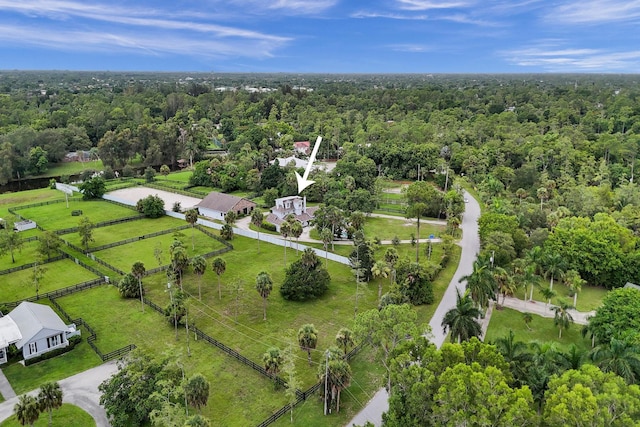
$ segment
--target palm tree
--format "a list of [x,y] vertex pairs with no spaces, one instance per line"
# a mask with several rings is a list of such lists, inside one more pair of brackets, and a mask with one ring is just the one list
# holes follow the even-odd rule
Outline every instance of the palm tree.
[[198,210],[194,208],[187,210],[185,214],[185,219],[187,223],[191,226],[192,230],[192,248],[195,252],[194,228],[196,223],[198,219]]
[[39,404],[35,397],[24,394],[26,395],[21,395],[18,401],[14,407],[14,412],[18,421],[22,425],[28,425],[32,426],[36,422],[39,417],[40,413]]
[[640,377],[640,345],[636,344],[630,338],[622,339],[612,338],[609,344],[601,344],[592,350],[589,355],[591,360],[604,372],[612,372],[620,376],[629,384],[635,383]]
[[560,254],[556,253],[551,253],[544,257],[543,261],[544,275],[550,278],[550,284],[549,288],[552,290],[553,288],[554,278],[562,278],[566,269],[566,265],[564,260]]
[[146,269],[143,263],[138,261],[133,264],[131,269],[131,273],[138,281],[142,311],[144,312],[143,288],[141,280],[145,273]]
[[578,294],[581,290],[583,285],[586,284],[586,281],[582,279],[579,273],[575,270],[569,270],[565,273],[564,282],[573,294],[574,299],[573,302],[573,306],[577,308],[577,298]]
[[266,312],[267,299],[272,291],[273,286],[273,282],[269,274],[263,271],[258,274],[256,278],[256,289],[257,291],[263,299],[263,320],[267,321]]
[[196,373],[188,379],[184,386],[185,397],[189,404],[196,408],[198,411],[207,404],[210,391],[210,385],[207,379],[201,373]]
[[417,228],[416,251],[416,263],[419,263],[419,251],[420,229],[420,218],[426,215],[429,210],[429,207],[426,203],[419,202],[411,204],[407,207],[406,214],[406,218],[417,218]]
[[62,403],[63,394],[59,384],[56,382],[47,382],[41,386],[40,391],[37,397],[38,404],[40,411],[47,411],[49,414],[49,420],[48,425],[52,426],[52,411],[61,407]]
[[280,233],[281,235],[284,239],[284,263],[286,267],[286,255],[287,243],[287,239],[291,233],[291,223],[287,220],[286,220],[280,224]]
[[528,330],[531,330],[530,326],[529,326],[532,320],[532,316],[531,313],[527,312],[526,312],[524,313],[523,314],[523,319]]
[[545,312],[549,306],[547,305],[551,303],[551,299],[555,297],[557,293],[549,288],[544,288],[540,291],[545,301]]
[[346,355],[349,347],[354,345],[354,340],[352,331],[347,328],[342,327],[338,332],[335,339],[336,340],[336,344],[344,350],[344,354]]
[[461,283],[465,281],[472,300],[476,303],[479,308],[483,309],[488,306],[489,299],[495,297],[495,290],[496,286],[495,281],[488,264],[479,258],[478,260],[474,261],[472,273],[463,277],[458,281]]
[[516,378],[524,378],[525,366],[530,359],[530,355],[528,347],[526,343],[522,341],[516,341],[514,332],[510,328],[508,336],[496,339],[495,342],[496,349],[501,353],[505,360],[510,364],[511,370]]
[[563,300],[559,300],[558,305],[551,308],[554,312],[554,325],[558,326],[559,332],[559,338],[561,338],[563,329],[568,329],[574,320],[572,316],[569,312],[569,310],[575,308]]
[[291,223],[290,233],[294,238],[295,236],[297,245],[296,246],[296,257],[298,254],[298,240],[301,235],[302,235],[303,229],[302,225],[299,221],[295,220]]
[[562,360],[562,365],[567,369],[572,369],[576,370],[580,368],[584,362],[586,357],[586,351],[580,349],[573,343],[566,352],[560,352],[560,357]]
[[[495,267],[493,271],[494,281],[495,279],[497,291],[503,296],[502,305],[504,305],[507,296],[514,296],[516,289],[516,284],[512,277],[504,268],[500,267]],[[496,301],[498,301],[498,297],[496,297]]]
[[198,277],[198,284],[199,298],[201,301],[201,287],[202,277],[205,272],[207,267],[207,263],[205,258],[201,256],[196,256],[191,260],[191,264],[194,272]]
[[306,248],[303,252],[301,257],[301,261],[302,265],[306,267],[310,270],[315,268],[319,264],[319,260],[317,255],[312,248]]
[[327,385],[324,398],[325,400],[329,399],[330,402],[336,401],[336,412],[339,412],[340,398],[341,391],[348,387],[350,384],[352,373],[350,366],[344,359],[337,357],[330,357],[329,360],[325,359],[324,363],[320,365],[319,369],[320,375],[320,382]]
[[308,361],[310,366],[312,365],[311,350],[315,349],[317,344],[318,336],[318,332],[313,324],[304,324],[299,330],[297,336],[299,346],[302,350],[307,352],[308,356]]
[[225,272],[226,268],[226,263],[223,258],[218,257],[214,259],[212,263],[212,267],[214,271],[218,277],[218,283],[219,299],[221,299],[221,289],[220,276]]
[[252,211],[251,216],[251,224],[252,224],[257,228],[258,238],[258,252],[260,252],[260,229],[262,226],[264,221],[264,217],[263,212],[258,208],[256,208]]
[[480,337],[482,333],[482,328],[478,320],[483,313],[475,305],[468,292],[463,295],[457,290],[457,295],[456,306],[448,311],[445,315],[442,321],[443,332],[446,334],[449,329],[451,342],[457,341],[458,343],[468,340],[473,337]]
[[321,240],[322,240],[325,253],[325,267],[327,266],[328,262],[328,246],[333,240],[333,235],[330,229],[326,228],[323,228],[320,234]]
[[395,266],[398,261],[399,257],[397,250],[392,247],[386,249],[384,256],[384,260],[389,268],[391,272],[390,277],[390,285],[392,285],[395,280]]
[[[374,278],[382,277],[387,278],[390,273],[390,269],[384,261],[379,260],[372,266],[371,271]],[[382,281],[379,281],[378,292],[378,300],[379,302],[382,295]]]
[[279,348],[274,347],[270,347],[264,354],[262,359],[265,369],[269,375],[273,378],[277,376],[284,361],[284,358]]

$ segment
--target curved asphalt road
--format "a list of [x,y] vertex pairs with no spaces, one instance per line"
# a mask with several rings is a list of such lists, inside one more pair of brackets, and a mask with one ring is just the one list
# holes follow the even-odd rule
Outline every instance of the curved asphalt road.
[[[464,291],[465,283],[459,283],[459,279],[473,272],[473,264],[480,249],[480,244],[478,232],[478,220],[480,216],[480,207],[478,203],[470,194],[465,191],[463,196],[468,200],[461,225],[462,231],[462,238],[459,243],[462,249],[459,265],[448,287],[429,324],[432,331],[432,341],[439,348],[443,343],[446,336],[441,325],[443,318],[447,311],[454,307],[456,303],[456,290]],[[388,394],[383,387],[374,396],[362,410],[349,422],[348,426],[358,425],[362,426],[368,421],[378,427],[382,425],[382,414],[388,410]]]

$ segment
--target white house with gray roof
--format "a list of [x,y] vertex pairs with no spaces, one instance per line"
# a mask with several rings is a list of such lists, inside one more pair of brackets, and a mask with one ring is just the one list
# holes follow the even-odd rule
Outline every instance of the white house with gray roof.
[[201,215],[214,219],[223,220],[228,212],[235,212],[240,217],[250,214],[256,206],[256,203],[249,200],[225,193],[211,192],[195,206]]
[[[4,327],[0,326],[0,345],[5,345],[4,352],[6,363],[6,347],[11,344],[15,344],[18,349],[22,349],[24,360],[31,359],[58,348],[63,348],[69,345],[68,339],[72,336],[81,334],[74,324],[66,325],[50,306],[24,301],[6,316],[0,319],[0,325],[4,323]],[[20,338],[16,340],[18,333]]]

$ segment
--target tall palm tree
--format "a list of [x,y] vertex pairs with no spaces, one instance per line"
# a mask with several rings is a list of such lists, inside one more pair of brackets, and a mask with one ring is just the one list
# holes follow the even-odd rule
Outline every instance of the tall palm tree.
[[252,211],[251,216],[251,223],[257,228],[258,238],[258,252],[260,252],[260,229],[262,226],[264,221],[264,217],[263,212],[258,208],[256,208]]
[[47,411],[49,414],[49,421],[48,423],[49,427],[52,425],[52,411],[61,407],[62,405],[63,393],[58,382],[47,382],[41,386],[37,399],[39,407],[41,411]]
[[220,277],[226,270],[226,263],[223,258],[217,257],[213,260],[212,264],[212,268],[218,277],[218,283],[219,299],[221,299],[221,288]]
[[286,259],[287,239],[291,233],[291,223],[287,220],[286,220],[280,224],[280,233],[281,235],[284,239],[284,263],[286,267]]
[[[386,278],[390,275],[390,269],[384,261],[380,260],[375,262],[371,269],[372,274],[373,278],[383,277]],[[382,281],[380,279],[378,289],[378,300],[379,302],[382,295]]]
[[273,282],[270,276],[267,272],[262,271],[257,275],[256,280],[256,289],[257,291],[263,299],[263,320],[267,321],[266,312],[267,298],[268,298],[273,288]]
[[547,310],[548,306],[551,302],[551,299],[555,297],[557,295],[556,292],[549,288],[544,288],[540,291],[545,301],[545,311]]
[[601,344],[594,348],[590,353],[590,359],[604,372],[612,372],[620,376],[629,384],[635,383],[640,377],[640,346],[629,339],[622,339],[612,338],[609,344]]
[[559,332],[559,338],[561,338],[563,329],[568,329],[574,320],[569,310],[575,308],[564,300],[559,300],[558,305],[551,308],[554,312],[554,325],[558,326]]
[[301,235],[302,235],[303,229],[302,225],[299,221],[295,220],[291,222],[291,227],[290,232],[291,236],[295,237],[296,239],[296,257],[298,254],[298,245],[299,241],[298,240]]
[[407,218],[417,218],[417,228],[416,251],[416,262],[419,263],[419,251],[420,229],[420,221],[421,217],[425,216],[429,210],[429,206],[425,203],[418,202],[412,204],[407,207],[406,214]]
[[201,373],[196,373],[188,379],[184,386],[185,397],[189,404],[196,408],[198,411],[207,404],[210,392],[210,385],[207,379]]
[[308,356],[308,361],[310,366],[312,365],[311,350],[315,349],[317,344],[318,338],[318,332],[313,324],[304,324],[299,330],[297,336],[299,346],[302,350],[307,352]]
[[443,318],[442,322],[443,332],[446,334],[449,330],[451,343],[457,340],[458,343],[468,340],[473,337],[480,337],[482,333],[482,328],[478,320],[483,313],[476,306],[467,291],[463,296],[457,290],[457,295],[456,306],[448,311]]
[[191,261],[191,265],[195,274],[198,276],[198,286],[199,298],[201,301],[201,287],[202,277],[205,272],[207,267],[207,263],[205,258],[201,256],[195,256]]
[[476,303],[479,308],[483,309],[487,307],[489,300],[495,296],[496,283],[488,264],[479,258],[478,260],[474,261],[472,273],[463,277],[458,281],[461,283],[466,281],[466,286],[469,292],[471,299]]
[[572,344],[566,352],[560,352],[560,358],[565,369],[572,369],[577,370],[583,365],[587,355],[587,352],[578,348],[575,344]]
[[146,271],[146,269],[143,263],[138,261],[133,264],[131,269],[131,273],[138,281],[142,311],[144,312],[143,290],[142,283],[142,278]]
[[556,253],[550,253],[545,256],[543,260],[543,268],[545,277],[550,277],[550,284],[549,289],[553,289],[554,278],[562,278],[566,269],[566,264],[564,260],[560,254]]
[[36,422],[39,417],[40,413],[39,405],[37,399],[34,397],[26,394],[20,396],[18,401],[14,407],[14,412],[18,421],[22,425],[28,425],[32,426]]
[[334,237],[330,229],[328,228],[324,228],[320,233],[320,235],[325,253],[325,268],[328,264],[328,247],[329,243],[332,243]]
[[185,219],[187,223],[191,226],[192,232],[192,248],[195,252],[195,250],[194,229],[198,219],[198,210],[195,208],[193,208],[186,211],[185,215]]
[[[496,288],[500,295],[501,294],[503,298],[502,302],[503,306],[507,296],[514,296],[516,289],[516,284],[513,278],[504,268],[500,267],[494,267],[493,273],[494,279],[496,283]],[[496,301],[498,301],[498,297],[496,295]]]
[[352,374],[351,368],[347,361],[341,358],[332,357],[327,360],[326,359],[319,369],[320,373],[320,380],[323,384],[327,384],[327,388],[325,391],[328,396],[323,397],[326,399],[330,398],[330,402],[336,401],[336,412],[339,412],[341,391],[345,389],[350,385]]
[[500,338],[497,338],[494,343],[497,349],[503,356],[505,360],[510,364],[511,370],[516,378],[521,378],[525,377],[525,366],[531,357],[528,346],[524,341],[516,341],[514,332],[510,329],[508,335]]
[[533,319],[532,318],[532,314],[528,312],[524,312],[526,313],[523,313],[523,319],[528,330],[532,330],[531,329],[529,325]]
[[390,285],[392,285],[395,280],[395,267],[398,261],[399,257],[397,250],[392,247],[386,249],[384,256],[384,260],[389,268],[391,272],[390,277]]
[[564,281],[565,285],[570,289],[573,294],[573,306],[577,308],[577,298],[578,294],[581,290],[583,285],[586,284],[586,281],[582,279],[579,273],[575,270],[568,270],[565,274]]
[[344,350],[344,354],[346,355],[349,347],[354,345],[354,340],[352,331],[347,328],[342,327],[338,332],[335,339],[336,340],[336,344]]
[[264,367],[268,374],[274,378],[277,376],[284,361],[284,358],[279,348],[275,347],[271,347],[264,353],[262,359]]

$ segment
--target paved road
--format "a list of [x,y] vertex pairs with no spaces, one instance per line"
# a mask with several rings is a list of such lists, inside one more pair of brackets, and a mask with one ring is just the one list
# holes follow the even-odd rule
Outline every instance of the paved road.
[[[478,219],[480,215],[480,207],[478,203],[469,193],[465,192],[464,197],[468,200],[461,225],[463,236],[459,244],[462,248],[461,258],[457,269],[435,313],[430,322],[433,336],[432,341],[440,348],[445,338],[441,324],[443,317],[448,310],[455,306],[456,300],[456,289],[463,290],[465,285],[459,283],[460,278],[471,273],[473,269],[473,264],[480,249],[480,244],[478,232]],[[379,390],[363,409],[349,422],[347,426],[363,425],[368,421],[378,427],[382,425],[382,414],[388,410],[388,394],[384,388]]]
[[[91,415],[96,422],[97,427],[110,427],[104,408],[99,405],[100,394],[98,390],[99,384],[116,372],[117,368],[116,362],[109,362],[62,380],[59,383],[63,392],[63,402],[73,404],[80,407]],[[0,404],[0,422],[13,415],[13,408],[18,400],[18,396]],[[33,390],[29,394],[36,395],[39,390]]]

